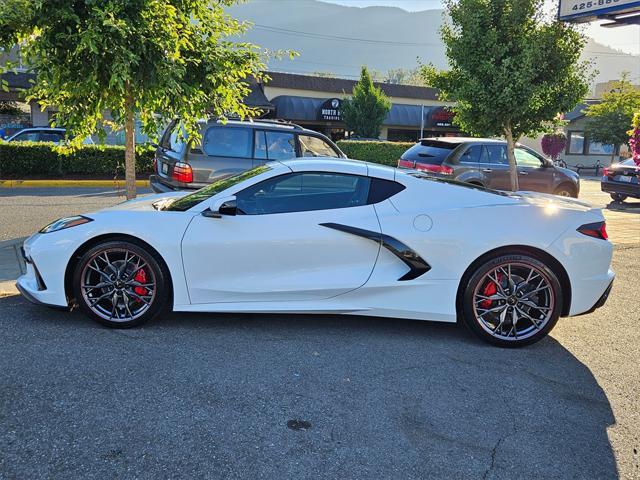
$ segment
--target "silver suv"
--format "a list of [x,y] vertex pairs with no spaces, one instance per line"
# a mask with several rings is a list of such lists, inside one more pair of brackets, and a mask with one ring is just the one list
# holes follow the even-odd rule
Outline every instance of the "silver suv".
[[186,142],[180,141],[175,121],[167,128],[156,151],[154,163],[155,174],[150,176],[150,183],[153,190],[158,193],[177,190],[202,188],[216,180],[234,175],[274,160],[285,160],[298,157],[326,157],[347,158],[342,151],[326,136],[293,124],[267,120],[245,121],[229,121],[225,124],[215,120],[200,122],[201,143]]

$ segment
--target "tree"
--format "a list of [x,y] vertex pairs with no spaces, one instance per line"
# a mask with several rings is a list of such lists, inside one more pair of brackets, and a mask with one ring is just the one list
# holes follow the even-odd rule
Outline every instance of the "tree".
[[354,132],[356,136],[367,138],[379,138],[381,127],[384,120],[391,108],[391,104],[388,98],[380,88],[374,86],[372,79],[366,67],[362,66],[361,77],[358,83],[354,87],[351,99],[344,100],[342,104],[342,112],[344,121],[348,129]]
[[586,109],[587,122],[585,128],[585,132],[590,141],[599,142],[606,145],[613,145],[613,150],[611,159],[613,164],[616,152],[621,145],[629,141],[628,129],[632,123],[634,114],[640,110],[640,90],[634,87],[628,79],[626,72],[619,81],[614,82],[611,90],[603,94],[601,103],[591,105]]
[[438,88],[442,99],[458,102],[454,108],[456,122],[464,131],[480,136],[503,136],[507,142],[507,150],[511,173],[511,189],[518,190],[518,182],[514,150],[515,143],[522,136],[535,136],[545,131],[559,113],[571,110],[588,92],[587,65],[578,61],[585,42],[585,37],[569,25],[545,17],[542,12],[544,0],[446,0],[445,4],[451,21],[443,26],[441,32],[451,70],[438,72],[433,66],[422,66],[422,72],[428,85]]
[[57,109],[56,123],[66,127],[75,139],[70,146],[77,146],[87,135],[97,131],[104,138],[103,112],[109,112],[117,126],[124,128],[126,149],[125,162],[127,199],[135,197],[135,119],[139,118],[144,132],[154,137],[162,126],[175,117],[190,139],[198,138],[197,120],[209,114],[222,117],[230,115],[244,117],[253,112],[241,102],[249,92],[246,80],[250,75],[260,79],[263,66],[257,47],[248,43],[233,43],[228,38],[243,34],[246,26],[228,16],[224,9],[237,0],[117,0],[89,1],[65,0],[0,0],[0,45],[7,50],[19,43],[24,62],[37,72],[37,81],[29,96],[44,106],[54,105]]
[[632,158],[636,164],[636,165],[640,166],[640,112],[634,114],[632,125],[632,129],[626,133],[630,134],[629,135],[629,145],[631,150]]

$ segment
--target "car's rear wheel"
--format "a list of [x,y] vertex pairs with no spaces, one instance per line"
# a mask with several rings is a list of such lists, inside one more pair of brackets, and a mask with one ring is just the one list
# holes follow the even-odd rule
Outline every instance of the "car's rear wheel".
[[555,325],[561,313],[561,288],[559,280],[553,271],[539,260],[529,255],[515,254],[500,256],[487,260],[472,273],[463,295],[463,317],[465,322],[472,331],[482,339],[495,345],[506,347],[517,347],[534,343],[545,337]]
[[167,303],[168,294],[169,276],[162,262],[157,259],[155,255],[139,245],[125,241],[111,241],[97,245],[85,253],[77,264],[73,279],[74,293],[79,305],[91,318],[104,325],[116,328],[129,328],[141,325],[155,317],[163,311]]
[[577,196],[576,190],[574,187],[567,185],[561,185],[555,190],[554,194],[558,196],[576,198]]
[[612,193],[611,196],[612,200],[616,202],[624,202],[628,197],[625,195],[616,193]]

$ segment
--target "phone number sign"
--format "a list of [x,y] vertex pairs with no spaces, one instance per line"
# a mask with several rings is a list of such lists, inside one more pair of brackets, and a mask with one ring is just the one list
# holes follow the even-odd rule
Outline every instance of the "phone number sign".
[[585,21],[591,18],[606,14],[616,14],[636,9],[640,9],[640,1],[636,0],[560,0],[559,9],[559,18],[561,21],[572,20]]

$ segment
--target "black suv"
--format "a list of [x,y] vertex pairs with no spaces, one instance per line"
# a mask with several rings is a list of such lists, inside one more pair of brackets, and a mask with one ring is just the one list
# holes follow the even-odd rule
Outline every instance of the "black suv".
[[[425,171],[437,176],[441,176],[497,190],[510,190],[510,173],[507,155],[506,141],[493,139],[452,137],[423,139],[404,153],[398,163],[398,168],[409,168]],[[516,144],[515,152],[520,190],[541,192],[577,198],[580,190],[579,175],[571,170],[554,166],[552,162],[528,147]]]
[[326,157],[347,158],[332,141],[322,134],[288,123],[264,120],[248,121],[229,121],[224,124],[216,120],[200,122],[201,143],[180,141],[175,121],[168,126],[157,149],[154,162],[155,174],[150,176],[150,183],[153,190],[158,193],[186,189],[199,189],[216,180],[234,175],[274,160],[285,160],[298,157]]

